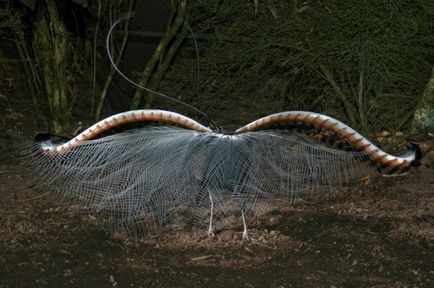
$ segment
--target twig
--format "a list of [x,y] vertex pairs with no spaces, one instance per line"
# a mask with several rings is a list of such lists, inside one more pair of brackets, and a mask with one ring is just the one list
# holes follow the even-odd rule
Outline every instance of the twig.
[[31,183],[33,184],[26,185],[18,188],[12,191],[15,192],[13,193],[19,192],[26,189],[32,188],[36,186],[36,183]]
[[[2,170],[4,171],[0,171],[0,175],[3,174],[16,173],[20,171],[21,170]],[[2,160],[1,158],[0,160]]]

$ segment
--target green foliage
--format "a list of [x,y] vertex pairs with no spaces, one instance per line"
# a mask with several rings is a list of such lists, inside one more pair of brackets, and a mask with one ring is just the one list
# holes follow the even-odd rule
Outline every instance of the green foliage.
[[88,6],[88,0],[71,0],[71,1],[76,3],[80,5],[85,8],[89,7]]
[[[108,25],[122,13],[123,5],[129,5],[130,10],[135,1],[106,1],[98,0],[89,4],[87,0],[69,0],[65,1],[45,0],[24,0],[20,3],[7,2],[0,6],[0,33],[8,35],[14,41],[16,49],[26,80],[25,87],[18,87],[17,91],[25,88],[31,97],[35,116],[39,120],[45,119],[51,132],[58,133],[68,133],[68,130],[76,130],[78,127],[71,127],[71,115],[79,106],[83,111],[78,111],[81,115],[85,113],[94,115],[101,112],[107,92],[115,74],[113,70],[108,69],[101,71],[100,78],[106,80],[100,88],[96,80],[97,65],[106,62],[104,57],[99,57],[98,53],[100,49],[98,44],[105,40],[105,35],[100,36],[101,25]],[[80,22],[75,18],[72,26],[66,14],[72,12],[75,16],[76,11],[86,12],[93,15],[96,20],[84,19]],[[84,31],[79,36],[78,26],[83,25],[84,21],[88,21]],[[81,87],[81,94],[87,95],[81,98],[78,91]],[[88,35],[88,38],[82,38],[81,35]],[[97,112],[96,105],[100,108]],[[79,15],[89,15],[84,13]],[[126,43],[127,34],[124,41]]]
[[434,7],[432,0],[409,1],[365,1],[355,0],[343,1],[335,0],[302,2],[277,0],[259,3],[255,15],[255,6],[249,1],[224,1],[211,10],[207,8],[208,1],[197,1],[191,8],[192,19],[198,32],[215,33],[218,41],[199,43],[206,50],[202,55],[202,80],[201,92],[212,104],[229,98],[236,105],[247,103],[254,109],[260,109],[265,105],[270,110],[297,109],[332,112],[342,114],[353,125],[366,132],[387,128],[401,128],[409,123],[431,70],[434,53],[433,23]]
[[36,5],[36,1],[38,0],[21,0],[22,3],[28,8],[32,10],[35,10]]
[[[22,3],[28,8],[32,10],[35,10],[36,6],[37,0],[21,0],[21,4]],[[80,5],[87,9],[88,6],[88,0],[69,0]]]
[[419,103],[416,108],[413,120],[412,126],[413,130],[418,131],[434,132],[434,68],[431,77],[431,78],[426,86]]
[[[168,39],[166,53],[155,56],[158,61],[150,72],[141,76],[150,88],[161,89],[169,95],[183,95],[182,99],[212,113],[222,114],[223,110],[236,110],[243,123],[248,118],[283,110],[311,110],[339,116],[365,133],[383,129],[399,129],[408,127],[428,81],[434,60],[434,0],[359,1],[321,0],[304,1],[290,0],[244,1],[198,1],[187,1],[187,8],[183,14],[198,35],[201,54],[201,68],[199,96],[196,95],[196,55],[192,41],[185,41],[185,49],[177,50],[187,36],[187,31],[182,24]],[[44,51],[33,50],[37,34],[31,35],[37,20],[36,11],[49,1],[23,0],[14,4],[11,15],[23,13],[16,24],[12,15],[6,24],[14,34],[17,48],[35,107],[42,95],[50,97],[47,88],[50,83],[59,83],[62,97],[67,93],[68,114],[74,105],[80,105],[96,118],[106,106],[106,96],[115,77],[114,71],[107,68],[106,58],[98,47],[105,37],[103,31],[135,1],[105,1],[71,0],[55,2],[59,5],[67,3],[92,15],[86,20],[85,39],[61,31],[62,15],[46,17],[47,24],[58,22],[61,29],[47,30],[44,37],[50,35],[61,35],[50,44],[48,37]],[[116,62],[121,63],[129,23],[125,23],[117,29],[124,38],[115,35],[113,40]],[[87,87],[88,95],[77,101],[76,85],[79,81],[81,87]],[[50,56],[57,51],[62,63],[48,69]],[[41,72],[44,56],[47,61],[47,72]],[[53,74],[51,80],[45,77],[58,68],[57,76]],[[135,99],[141,99],[142,91],[137,91]],[[133,106],[141,105],[142,101],[136,101]],[[34,57],[40,57],[35,61],[26,61]],[[62,39],[69,38],[65,47]],[[67,49],[65,56],[60,52]]]
[[22,2],[26,7],[31,9],[34,10],[35,10],[36,4],[36,0],[21,0],[21,4]]

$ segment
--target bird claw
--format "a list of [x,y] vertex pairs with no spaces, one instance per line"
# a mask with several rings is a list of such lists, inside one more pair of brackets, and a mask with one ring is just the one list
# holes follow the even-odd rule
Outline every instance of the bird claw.
[[242,240],[248,242],[252,242],[250,241],[256,240],[248,234],[247,231],[243,231]]
[[211,238],[214,238],[215,236],[215,227],[209,227],[208,231],[207,232],[207,236]]

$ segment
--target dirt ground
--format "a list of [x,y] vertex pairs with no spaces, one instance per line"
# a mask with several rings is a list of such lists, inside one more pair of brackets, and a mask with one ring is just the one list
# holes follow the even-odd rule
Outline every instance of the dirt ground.
[[[126,238],[115,234],[107,235],[94,217],[78,214],[68,203],[61,203],[47,193],[36,188],[37,180],[22,169],[10,155],[9,142],[2,138],[0,151],[0,287],[367,287],[434,287],[434,167],[429,164],[414,168],[408,175],[386,179],[378,175],[339,190],[332,194],[318,195],[264,215],[250,227],[251,234],[256,240],[249,242],[241,241],[241,224],[218,232],[215,239],[206,238],[205,231],[184,231],[180,233],[162,231],[156,235],[130,236]],[[425,150],[434,147],[431,142],[425,142]]]

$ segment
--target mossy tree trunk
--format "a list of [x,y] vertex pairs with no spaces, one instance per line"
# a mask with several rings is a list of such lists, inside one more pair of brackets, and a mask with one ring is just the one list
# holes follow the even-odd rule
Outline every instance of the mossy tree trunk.
[[60,133],[68,126],[70,118],[70,105],[68,92],[75,89],[69,89],[68,85],[72,84],[67,80],[72,79],[72,71],[68,71],[68,57],[71,52],[70,36],[58,12],[55,0],[46,0],[43,2],[40,1],[36,10],[36,18],[34,23],[33,40],[34,47],[38,47],[34,51],[40,66],[40,74],[42,79],[43,91],[47,98],[48,102],[50,119],[49,124],[49,128],[52,133]]

